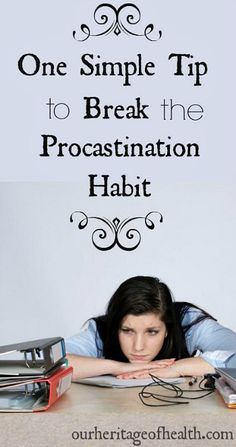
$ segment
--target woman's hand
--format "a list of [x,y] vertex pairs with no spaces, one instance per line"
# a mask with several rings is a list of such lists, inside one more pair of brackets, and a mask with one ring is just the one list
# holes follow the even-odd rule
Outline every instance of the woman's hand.
[[162,367],[164,366],[158,367],[148,367],[148,370],[147,367],[149,365],[146,365],[146,369],[144,370],[121,374],[117,376],[117,378],[124,379],[139,379],[150,378],[151,375],[161,378],[175,378],[180,376],[179,372],[170,366]]
[[212,366],[201,357],[192,357],[178,360],[169,365],[162,367],[158,366],[155,361],[145,365],[143,369],[138,369],[131,372],[117,375],[117,377],[122,379],[143,378],[150,378],[150,374],[164,379],[167,378],[174,378],[184,376],[201,376],[208,373],[212,374],[216,372],[213,366]]
[[145,378],[150,377],[150,372],[152,373],[153,370],[163,371],[175,363],[175,359],[173,358],[171,359],[156,360],[149,363],[125,363],[121,364],[121,368],[122,370],[121,372],[112,374],[114,375],[118,378],[124,379],[135,378]]
[[[170,358],[172,359],[167,359],[157,360],[151,361],[149,364],[148,362],[148,368],[165,368],[174,364],[175,362],[175,358]],[[145,365],[146,366],[147,368],[147,365]]]
[[126,374],[131,374],[143,371],[147,371],[152,369],[153,368],[157,368],[161,369],[165,368],[174,364],[175,360],[174,358],[170,359],[165,359],[152,361],[148,363],[142,362],[135,362],[131,363],[119,362],[113,361],[113,369],[111,373],[113,375],[117,377],[123,378],[122,376]]

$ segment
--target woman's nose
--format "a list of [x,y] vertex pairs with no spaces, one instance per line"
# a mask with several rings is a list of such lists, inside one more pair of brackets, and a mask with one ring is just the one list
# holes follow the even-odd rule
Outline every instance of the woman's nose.
[[142,335],[136,335],[134,341],[134,347],[135,351],[140,351],[144,349],[144,340]]

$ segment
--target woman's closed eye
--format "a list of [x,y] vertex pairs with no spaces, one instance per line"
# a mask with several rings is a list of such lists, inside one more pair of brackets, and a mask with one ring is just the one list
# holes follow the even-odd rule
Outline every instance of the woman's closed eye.
[[121,328],[120,330],[124,333],[129,334],[133,333],[134,332],[133,329],[129,328]]

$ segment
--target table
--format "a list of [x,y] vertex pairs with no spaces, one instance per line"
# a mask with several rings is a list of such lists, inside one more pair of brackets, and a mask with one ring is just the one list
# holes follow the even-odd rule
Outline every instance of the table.
[[[184,446],[188,447],[203,446],[212,446],[216,447],[236,446],[236,410],[228,409],[217,392],[205,398],[193,401],[189,404],[170,407],[154,408],[144,406],[139,399],[138,394],[141,388],[112,389],[78,384],[72,384],[71,388],[46,412],[36,413],[1,413],[0,418],[0,431],[1,447],[56,447],[131,446],[135,445],[146,446]],[[188,382],[182,386],[189,388]],[[200,435],[206,438],[199,440]],[[87,441],[84,436],[90,437]]]

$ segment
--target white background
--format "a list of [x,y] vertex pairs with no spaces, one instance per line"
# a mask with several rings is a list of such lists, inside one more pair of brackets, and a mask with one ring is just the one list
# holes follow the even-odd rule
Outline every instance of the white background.
[[[83,23],[88,24],[93,32],[102,32],[93,19],[93,13],[99,2],[64,1],[41,1],[38,5],[26,0],[19,3],[10,1],[5,5],[2,39],[5,43],[2,56],[4,62],[2,120],[4,124],[1,143],[0,188],[1,211],[0,228],[0,282],[1,316],[0,336],[1,344],[53,335],[68,336],[76,332],[87,318],[104,312],[106,303],[119,284],[128,277],[139,274],[158,276],[169,285],[176,300],[187,300],[204,307],[224,324],[236,330],[235,277],[235,203],[236,199],[235,176],[234,120],[235,88],[234,83],[235,1],[199,2],[195,4],[183,0],[178,2],[137,1],[142,17],[137,29],[142,32],[149,23],[154,23],[154,31],[163,30],[162,40],[150,42],[143,37],[133,37],[123,34],[117,37],[113,33],[103,37],[92,37],[82,44],[72,39],[72,32]],[[171,136],[173,142],[198,142],[201,154],[200,158],[138,158],[132,159],[68,157],[58,158],[53,154],[48,158],[40,158],[42,133],[54,133],[60,141],[81,143],[114,141],[129,136],[131,141],[150,142]],[[163,214],[164,221],[151,232],[141,222],[138,227],[142,235],[141,245],[134,251],[126,252],[116,247],[106,252],[97,251],[91,240],[94,223],[83,230],[78,230],[76,224],[69,221],[70,215],[74,210],[82,210],[88,215],[122,219],[135,216],[144,216],[155,209]],[[152,77],[133,77],[131,87],[123,87],[120,77],[80,77],[79,72],[81,55],[87,52],[101,55],[101,59],[115,61],[135,61],[138,53],[142,54],[144,60],[156,62],[156,74]],[[123,173],[134,183],[138,175],[151,181],[151,198],[89,198],[88,175],[92,174],[109,174],[115,183]],[[84,120],[83,96],[99,96],[105,104],[132,104],[138,95],[149,106],[149,120]],[[64,77],[22,76],[17,67],[17,62],[23,53],[35,53],[43,61],[66,61],[69,73]],[[174,77],[174,65],[167,59],[171,52],[191,53],[197,61],[207,61],[209,70],[200,87],[194,86],[192,77]],[[173,121],[162,121],[160,105],[165,97],[187,106],[193,103],[201,104],[204,110],[204,117],[198,121],[184,120],[177,113]],[[48,120],[46,104],[50,96],[56,102],[67,102],[71,108],[71,116],[66,120]],[[123,2],[113,0],[112,5],[118,7]]]

